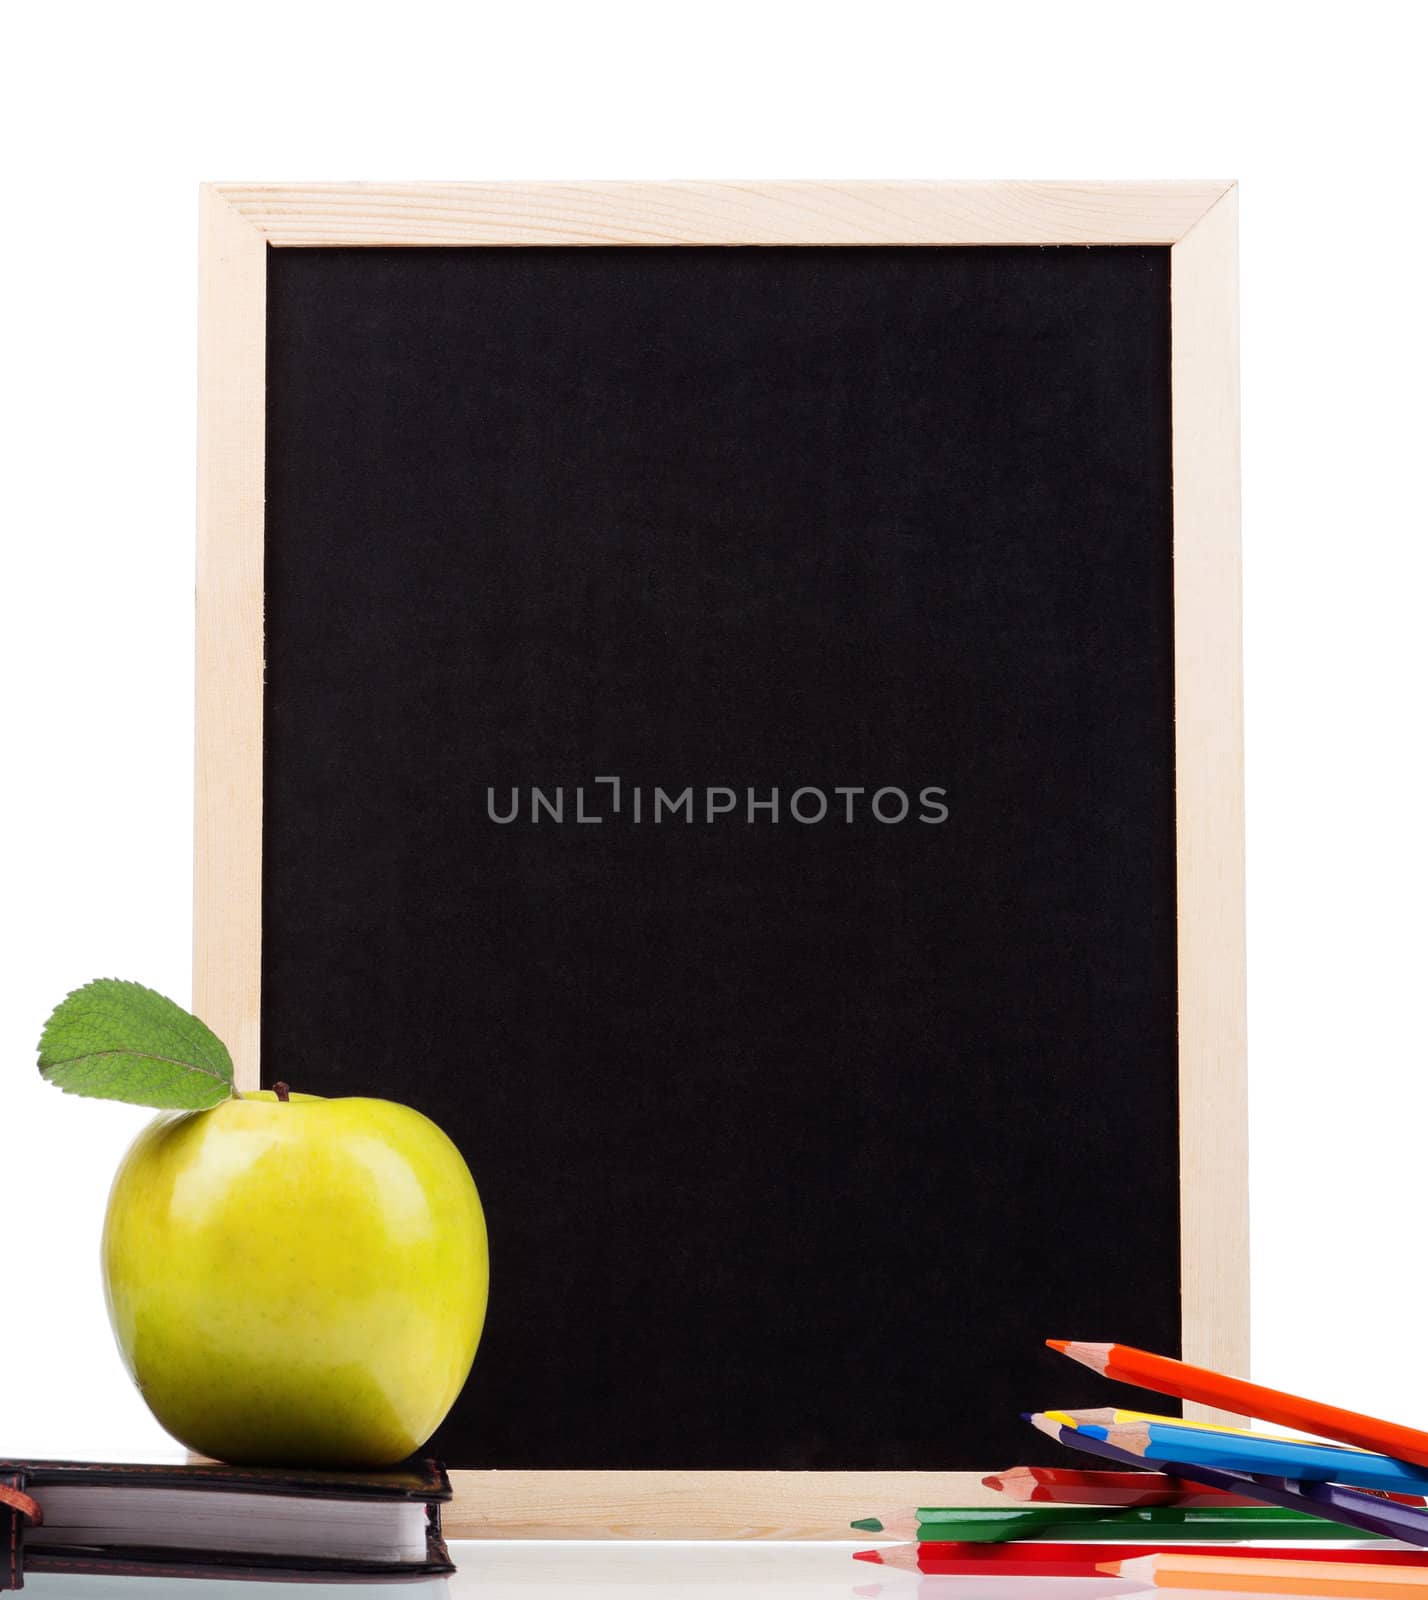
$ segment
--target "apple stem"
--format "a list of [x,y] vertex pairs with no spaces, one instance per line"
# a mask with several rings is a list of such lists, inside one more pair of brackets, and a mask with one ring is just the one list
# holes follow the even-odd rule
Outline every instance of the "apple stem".
[[273,1084],[273,1090],[279,1102],[286,1103],[289,1101],[290,1091],[288,1083],[279,1081]]

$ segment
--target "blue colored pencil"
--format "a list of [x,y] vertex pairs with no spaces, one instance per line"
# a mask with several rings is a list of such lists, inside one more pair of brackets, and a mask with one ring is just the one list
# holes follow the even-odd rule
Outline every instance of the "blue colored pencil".
[[[1319,1482],[1302,1483],[1273,1475],[1250,1474],[1176,1462],[1157,1464],[1171,1476],[1230,1493],[1250,1496],[1291,1509],[1306,1509],[1306,1501],[1318,1515],[1356,1529],[1428,1548],[1428,1512],[1341,1486]],[[1041,1414],[1024,1418],[1041,1431],[1071,1449],[1126,1466],[1143,1465],[1142,1458],[1076,1428],[1067,1427]]]
[[1387,1456],[1334,1446],[1268,1436],[1217,1431],[1163,1422],[1096,1423],[1070,1412],[1078,1431],[1098,1436],[1145,1460],[1185,1462],[1252,1474],[1259,1473],[1294,1479],[1343,1483],[1363,1488],[1411,1491],[1428,1488],[1428,1469]]

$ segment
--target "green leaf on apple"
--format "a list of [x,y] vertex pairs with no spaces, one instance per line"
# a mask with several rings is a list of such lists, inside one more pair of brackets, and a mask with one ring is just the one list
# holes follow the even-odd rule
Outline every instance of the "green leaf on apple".
[[225,1045],[204,1023],[172,1001],[137,982],[100,978],[71,993],[51,1014],[39,1042],[39,1069],[44,1078],[67,1093],[165,1109],[191,1110],[206,1109],[234,1095],[232,1060]]

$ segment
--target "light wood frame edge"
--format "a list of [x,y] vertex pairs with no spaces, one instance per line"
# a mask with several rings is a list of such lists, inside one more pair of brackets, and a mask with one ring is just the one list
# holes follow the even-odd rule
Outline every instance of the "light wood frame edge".
[[[1240,522],[1237,191],[1231,188],[1171,250],[1173,473],[1174,487],[1177,872],[1181,1116],[1183,1350],[1185,1359],[1220,1371],[1249,1372],[1249,1210]],[[1192,1405],[1186,1413],[1214,1418],[1221,1415]]]
[[[1183,1341],[1186,1358],[1225,1370],[1248,1372],[1249,1277],[1240,610],[1236,191],[1232,182],[1164,183],[357,185],[209,185],[201,189],[194,1008],[231,1046],[241,1089],[257,1087],[261,918],[263,490],[266,248],[292,246],[501,244],[1165,244],[1171,249],[1174,440],[1177,875],[1180,1005]],[[983,1495],[977,1474],[463,1471],[445,1521],[453,1537],[826,1537],[844,1535],[848,1518],[871,1506],[925,1503],[934,1491],[973,1503]]]
[[266,279],[267,243],[210,185],[200,191],[199,359],[195,694],[195,774],[193,1008],[230,1048],[239,1091],[258,1087],[261,910]]

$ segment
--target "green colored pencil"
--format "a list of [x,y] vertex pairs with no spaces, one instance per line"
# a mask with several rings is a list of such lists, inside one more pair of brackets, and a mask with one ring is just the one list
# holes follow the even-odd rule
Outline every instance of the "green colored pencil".
[[1315,1516],[1278,1507],[1163,1507],[1120,1508],[1049,1505],[1030,1507],[925,1507],[884,1517],[863,1518],[850,1524],[858,1531],[928,1542],[996,1542],[1035,1539],[1104,1541],[1110,1539],[1144,1540],[1147,1536],[1174,1537],[1177,1542],[1248,1540],[1285,1540],[1344,1539],[1343,1524]]

